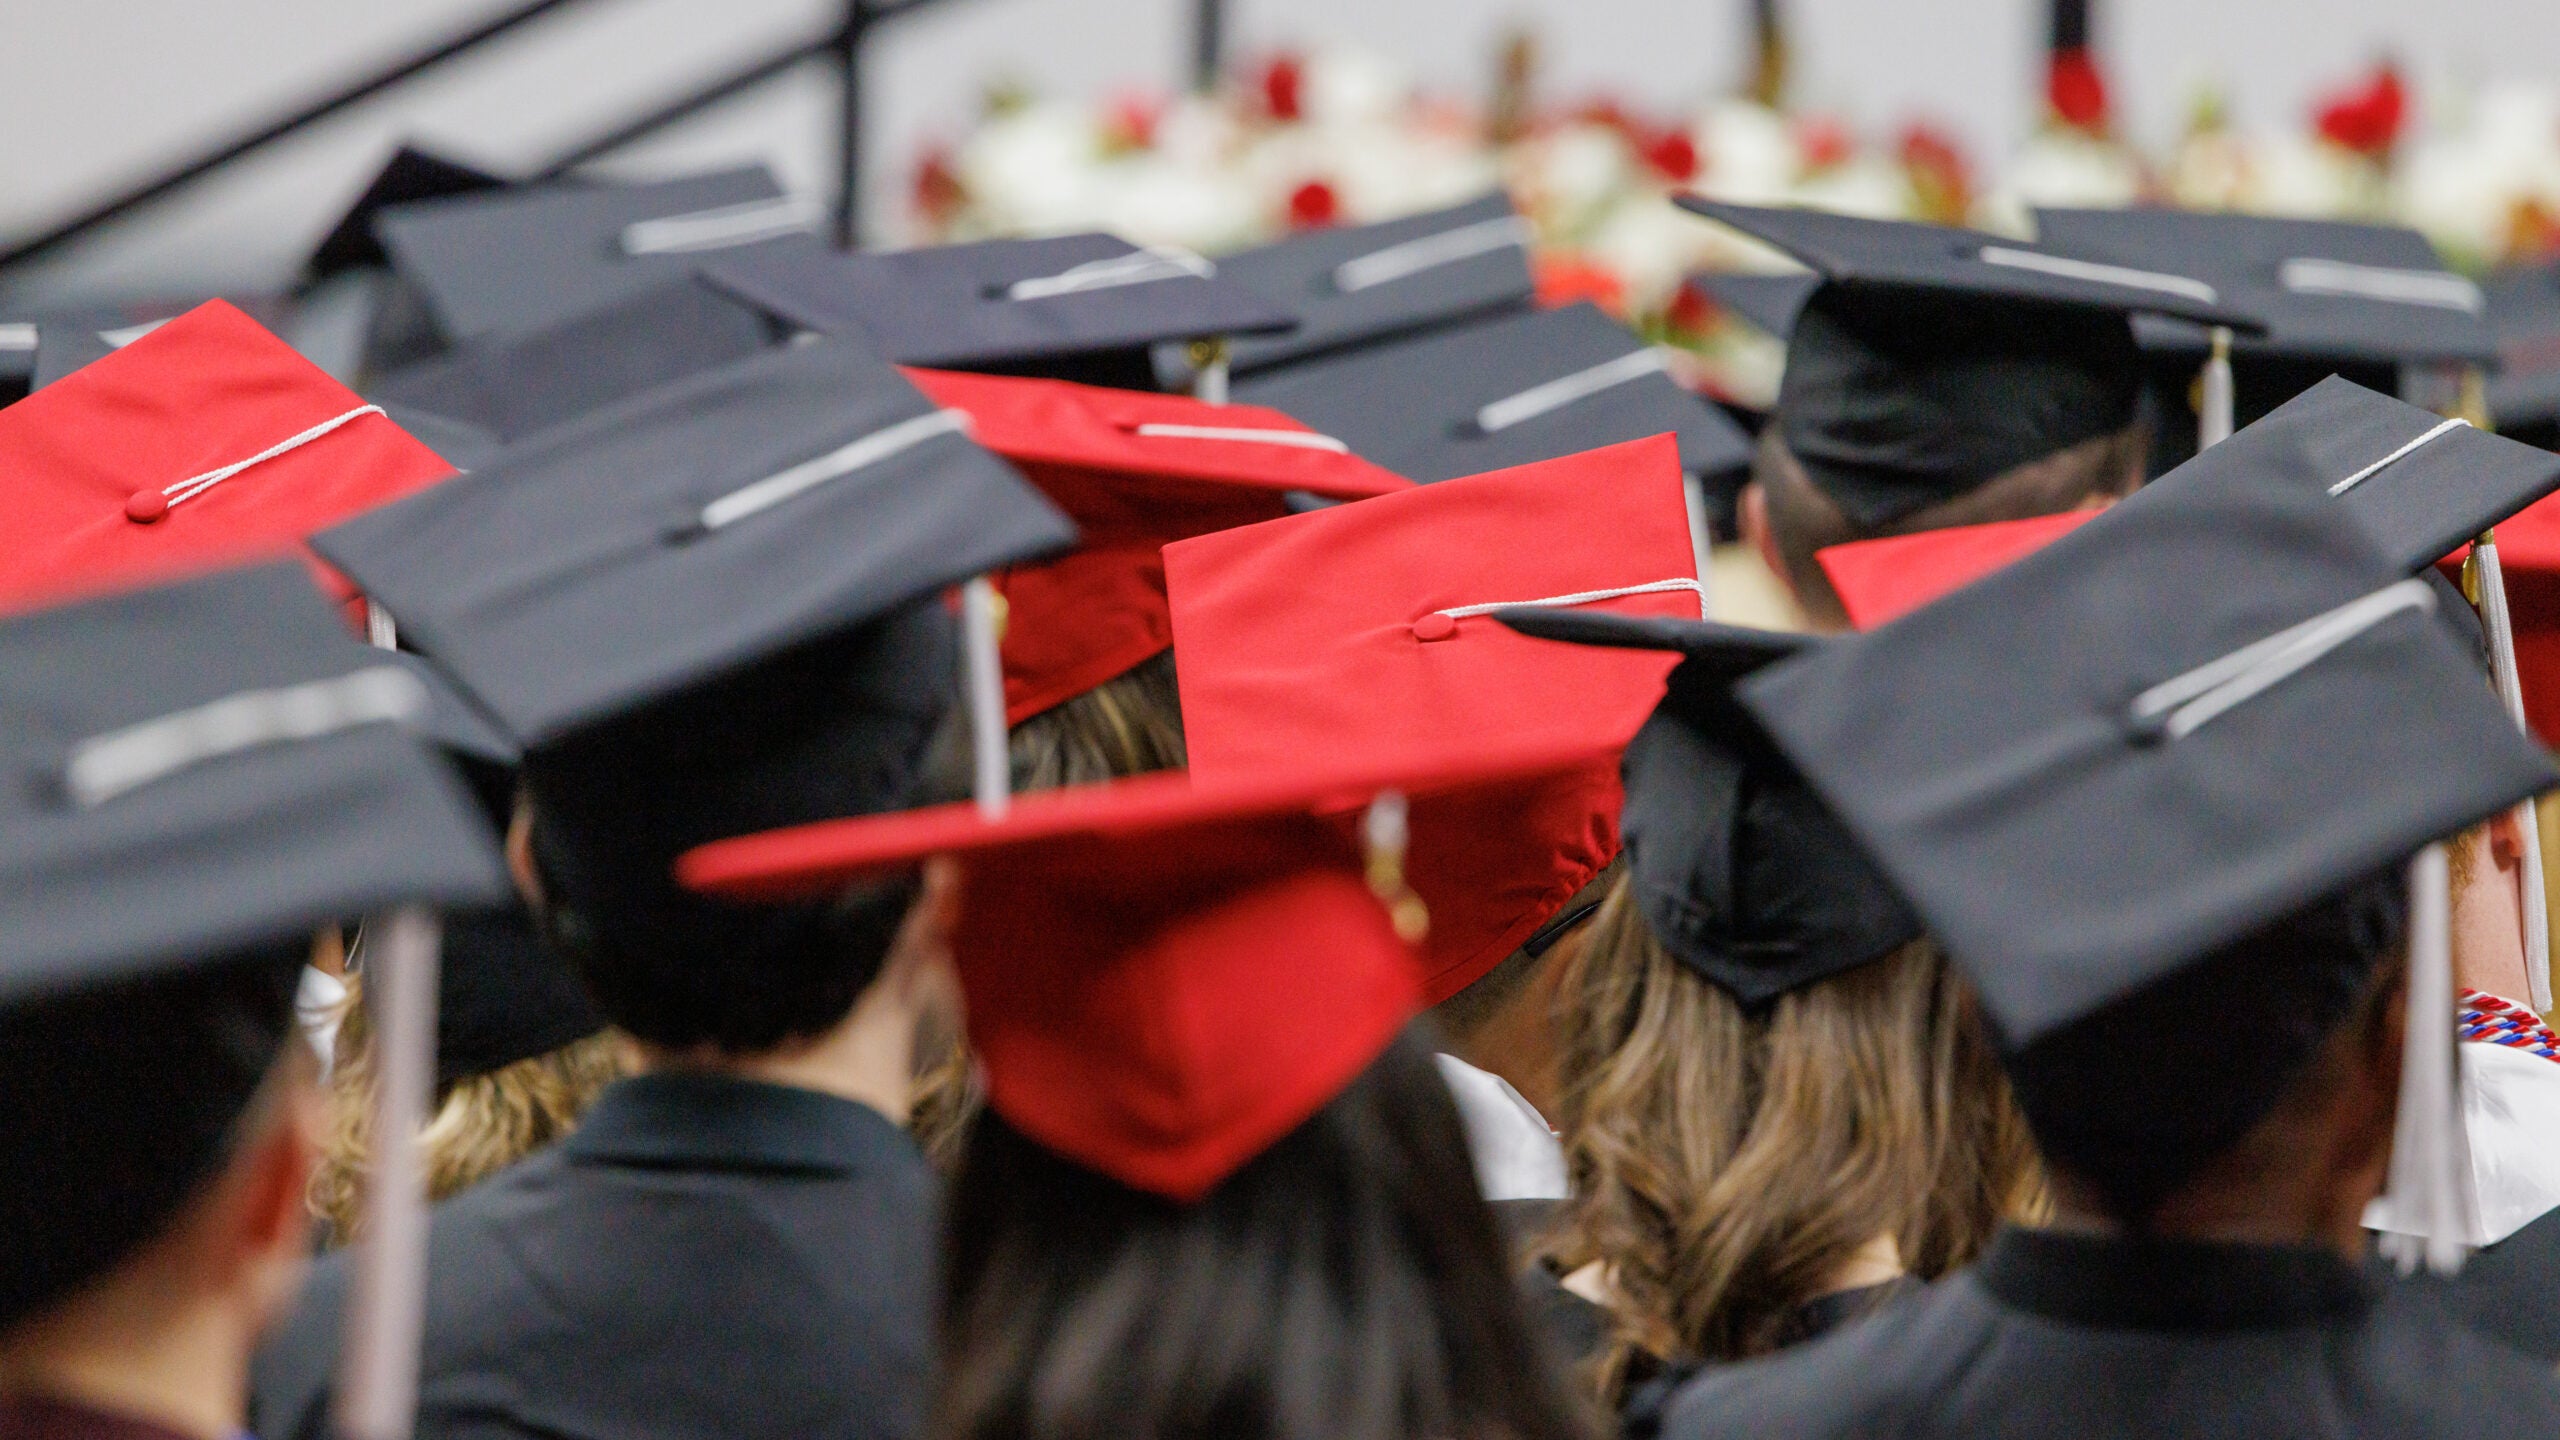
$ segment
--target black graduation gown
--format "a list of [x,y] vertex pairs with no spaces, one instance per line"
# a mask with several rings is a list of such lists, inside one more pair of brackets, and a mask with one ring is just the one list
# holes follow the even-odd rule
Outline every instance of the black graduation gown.
[[[538,1435],[553,1440],[687,1440],[691,1437],[789,1437],[793,1440],[895,1440],[920,1433],[930,1388],[937,1183],[907,1134],[869,1107],[811,1091],[701,1075],[646,1075],[611,1086],[569,1138],[436,1208],[430,1234],[427,1314],[417,1433],[421,1440]],[[252,1430],[264,1440],[319,1440],[326,1432],[330,1377],[349,1277],[341,1254],[318,1266],[302,1305],[254,1366]]]
[[1662,1434],[1680,1440],[1727,1436],[2075,1437],[2560,1435],[2560,1378],[2444,1319],[2414,1293],[2378,1283],[2327,1249],[2126,1240],[2012,1230],[2002,1232],[1979,1265],[1823,1339],[1765,1361],[1709,1372],[1675,1398]]
[[182,1432],[140,1419],[109,1413],[76,1403],[40,1397],[24,1396],[0,1400],[0,1440],[188,1440]]
[[2542,1215],[2503,1240],[2472,1255],[2461,1271],[2449,1279],[2421,1276],[2407,1283],[2441,1303],[2455,1319],[2546,1366],[2560,1365],[2560,1208]]

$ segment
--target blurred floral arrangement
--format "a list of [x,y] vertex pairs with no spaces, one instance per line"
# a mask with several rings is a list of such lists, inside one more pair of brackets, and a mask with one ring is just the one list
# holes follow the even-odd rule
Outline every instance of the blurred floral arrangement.
[[1753,73],[1741,89],[1679,116],[1650,116],[1610,98],[1553,107],[1532,103],[1536,47],[1524,34],[1505,42],[1489,101],[1472,105],[1424,93],[1387,59],[1333,45],[1269,56],[1205,94],[1128,93],[1093,107],[996,89],[971,133],[920,158],[911,190],[918,239],[934,241],[1096,229],[1215,256],[1303,228],[1381,220],[1458,203],[1501,184],[1530,221],[1541,298],[1594,301],[1689,357],[1683,375],[1699,388],[1741,404],[1767,404],[1783,358],[1777,342],[1725,314],[1690,277],[1705,271],[1792,269],[1774,253],[1675,211],[1667,197],[1683,189],[1746,204],[1791,204],[2028,233],[2031,206],[2158,203],[2323,217],[2401,219],[2427,233],[2456,264],[2478,269],[2560,253],[2560,92],[2492,90],[2422,142],[2408,139],[2411,105],[2401,73],[2389,62],[2317,104],[2302,134],[2242,136],[2215,97],[2200,98],[2170,153],[2146,157],[2118,135],[2105,82],[2078,29],[2057,21],[2042,122],[1988,184],[1946,129],[1916,121],[1888,134],[1863,134],[1838,117],[1784,107],[1785,45],[1765,7]]

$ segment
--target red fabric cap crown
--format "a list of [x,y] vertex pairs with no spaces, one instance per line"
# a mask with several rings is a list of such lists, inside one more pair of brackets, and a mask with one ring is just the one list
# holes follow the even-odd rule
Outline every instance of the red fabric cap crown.
[[1620,613],[1698,619],[1702,601],[1675,442],[1665,435],[1177,543],[1164,551],[1192,771],[1206,784],[1301,768],[1320,757],[1374,764],[1429,763],[1482,746],[1574,746],[1600,757],[1471,817],[1444,810],[1446,834],[1415,820],[1411,883],[1432,903],[1427,998],[1436,1003],[1471,983],[1509,954],[1617,854],[1620,794],[1615,755],[1648,715],[1676,658],[1667,652],[1552,645],[1515,634],[1484,613],[1507,604],[1584,602]]
[[972,438],[1019,466],[1079,526],[1079,547],[1056,560],[1012,569],[995,581],[1009,603],[1002,649],[1008,720],[1017,724],[1130,670],[1171,645],[1160,550],[1169,542],[1283,516],[1283,495],[1296,490],[1343,501],[1411,489],[1411,483],[1353,455],[1282,412],[1251,406],[1213,406],[1194,399],[1047,380],[911,369],[908,378],[939,404],[970,414]]
[[939,853],[955,856],[965,875],[953,945],[966,995],[969,1033],[998,1114],[1047,1148],[1136,1188],[1194,1201],[1332,1100],[1378,1056],[1421,1005],[1420,969],[1364,878],[1361,853],[1342,823],[1389,786],[1408,794],[1415,838],[1458,828],[1438,812],[1483,813],[1584,756],[1548,750],[1395,774],[1296,776],[1216,788],[1175,773],[1023,796],[996,822],[966,804],[816,824],[705,845],[679,860],[678,878],[696,889],[748,901],[808,896]]
[[2512,620],[2515,655],[2528,724],[2546,746],[2560,740],[2560,495],[2545,498],[2497,525],[2495,535]]
[[1818,550],[1816,557],[1855,629],[1872,630],[2032,553],[2094,518],[2100,511],[2084,510],[1849,542]]
[[0,511],[0,612],[278,554],[337,521],[453,475],[450,465],[234,307],[214,300],[181,316],[0,412],[0,476],[10,500]]

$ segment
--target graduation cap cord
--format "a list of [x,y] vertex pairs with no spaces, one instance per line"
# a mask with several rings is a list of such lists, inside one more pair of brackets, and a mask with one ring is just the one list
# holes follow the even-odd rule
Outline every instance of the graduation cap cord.
[[2158,722],[2168,739],[2180,739],[2234,707],[2288,679],[2351,640],[2402,611],[2433,612],[2434,594],[2419,578],[2400,581],[2201,665],[2148,689],[2136,698],[2130,710],[2135,719]]
[[2198,379],[2198,452],[2204,451],[2230,437],[2235,428],[2236,390],[2231,358],[2233,335],[2229,326],[2214,326],[2211,331],[2209,355]]
[[1007,285],[1001,292],[1006,299],[1017,301],[1041,299],[1180,278],[1209,278],[1215,276],[1215,264],[1189,250],[1169,245],[1152,245],[1127,254],[1081,264],[1051,276],[1025,278]]
[[[328,435],[362,417],[384,413],[378,405],[365,404],[325,420],[248,458],[182,480],[163,488],[158,494],[161,511],[196,497],[223,481],[264,462],[274,459]],[[128,502],[128,513],[142,520],[132,501]]]
[[420,680],[396,666],[373,666],[343,675],[289,686],[240,692],[87,739],[74,746],[62,776],[67,794],[79,808],[91,808],[193,766],[271,744],[314,739],[373,723],[415,723],[427,713],[430,700]]
[[23,352],[36,350],[40,342],[39,326],[32,322],[0,322],[0,351]]
[[2206,304],[2219,304],[2219,293],[2214,286],[2193,277],[2090,261],[2004,246],[1985,246],[1972,257],[1981,263],[2043,274],[2057,278],[2120,286],[2176,295]]
[[[2471,556],[2480,613],[2489,638],[2493,687],[2519,731],[2530,736],[2514,649],[2512,618],[2493,531],[2475,539]],[[2543,878],[2540,827],[2535,801],[2527,800],[2518,805],[2516,817],[2522,852],[2521,914],[2530,1003],[2538,1013],[2552,1009],[2548,896]]]
[[1701,619],[1705,618],[1706,591],[1699,579],[1691,577],[1675,577],[1632,585],[1599,589],[1523,601],[1504,601],[1453,607],[1431,612],[1454,621],[1517,607],[1570,607],[1633,595],[1686,591],[1700,597]]
[[2485,307],[2485,298],[2478,285],[2468,278],[2445,271],[2374,266],[2316,257],[2297,257],[2282,261],[2278,271],[2279,285],[2290,293],[2345,297],[2479,314]]
[[1542,383],[1480,407],[1472,420],[1481,434],[1494,434],[1569,406],[1621,384],[1669,370],[1669,359],[1660,347],[1649,347]]
[[1350,454],[1350,447],[1339,438],[1311,431],[1203,426],[1146,422],[1135,427],[1134,433],[1141,438],[1177,439],[1263,444],[1322,451],[1335,454]]
[[730,492],[706,504],[699,513],[695,529],[710,533],[769,510],[814,488],[890,458],[943,435],[968,431],[972,417],[958,409],[940,409],[895,423],[854,440],[838,448]]
[[619,247],[627,256],[694,253],[725,249],[812,230],[818,218],[817,206],[805,197],[787,195],[635,222],[622,229]]
[[1339,263],[1329,275],[1336,293],[1351,294],[1403,279],[1451,263],[1500,250],[1527,247],[1532,230],[1525,216],[1512,215],[1466,225],[1381,248]]
[[363,1224],[355,1244],[334,1411],[335,1432],[347,1440],[408,1440],[413,1430],[424,1319],[428,1220],[420,1137],[433,1100],[441,931],[434,911],[411,906],[393,910],[366,928],[371,944],[360,941],[367,992],[379,1025],[378,1080],[369,1121],[375,1147],[363,1200]]
[[2394,1224],[2380,1236],[2380,1250],[2406,1275],[2421,1266],[2441,1276],[2460,1270],[2470,1229],[2464,1218],[2464,1176],[2468,1169],[2456,1092],[2455,1005],[2450,952],[2450,867],[2443,844],[2426,845],[2409,864],[2410,934],[2403,1062],[2386,1201]]
[[2341,496],[2381,471],[2433,441],[2458,429],[2470,427],[2468,419],[2454,417],[2441,422],[2384,456],[2331,485],[2327,492],[2331,497]]

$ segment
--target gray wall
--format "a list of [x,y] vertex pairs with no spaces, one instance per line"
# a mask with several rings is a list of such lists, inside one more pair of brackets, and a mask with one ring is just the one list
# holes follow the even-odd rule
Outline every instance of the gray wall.
[[[462,155],[522,164],[644,102],[824,21],[830,0],[591,0],[452,77],[412,88],[19,284],[17,298],[271,284],[398,136],[412,133]],[[25,233],[96,194],[378,58],[503,8],[502,0],[0,0],[0,235]],[[2222,81],[2246,125],[2296,124],[2311,95],[2390,50],[2404,58],[2427,97],[2449,97],[2485,80],[2560,78],[2560,4],[2534,0],[2122,0],[2102,6],[2102,41],[2134,131],[2152,139],[2173,133],[2197,84]],[[1575,96],[1607,87],[1647,104],[1672,105],[1726,84],[1738,72],[1741,0],[1233,0],[1239,49],[1336,36],[1382,49],[1440,88],[1481,94],[1496,34],[1522,20],[1543,36],[1546,94]],[[1175,76],[1185,50],[1188,0],[947,0],[942,9],[897,22],[877,46],[872,74],[874,176],[889,212],[918,143],[965,127],[985,80],[1013,75],[1050,94],[1091,95]],[[1988,162],[2033,118],[2039,0],[1792,0],[1802,94],[1872,126],[1926,113],[1950,122]],[[639,168],[765,155],[797,183],[819,185],[826,169],[831,84],[809,73],[737,102],[627,160]]]

